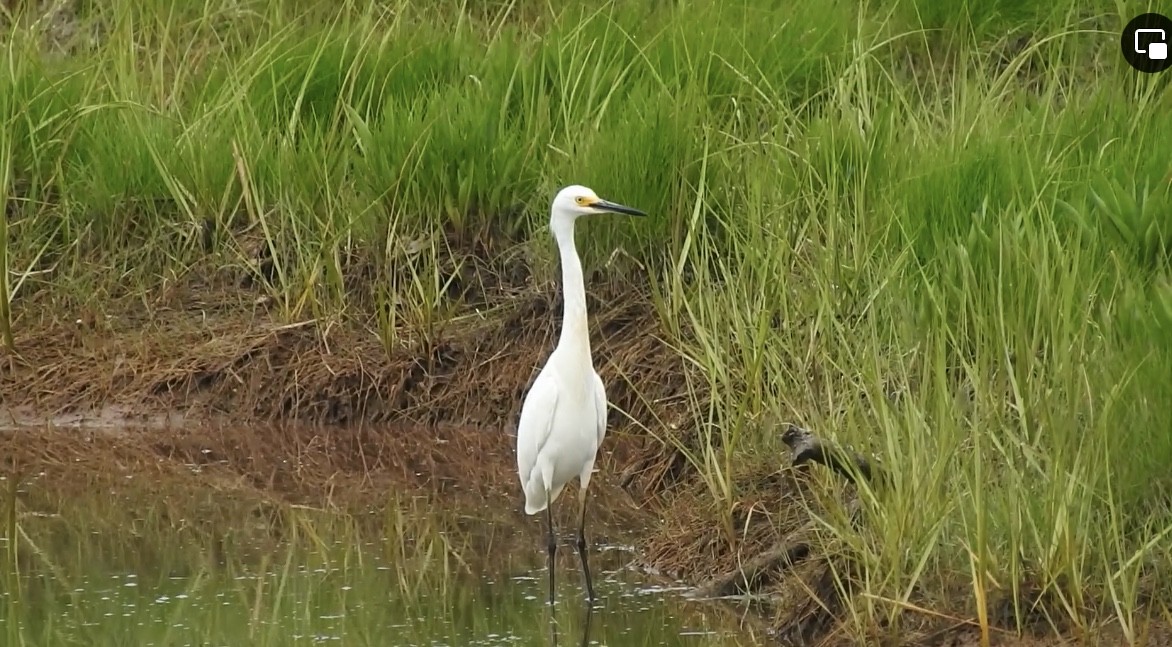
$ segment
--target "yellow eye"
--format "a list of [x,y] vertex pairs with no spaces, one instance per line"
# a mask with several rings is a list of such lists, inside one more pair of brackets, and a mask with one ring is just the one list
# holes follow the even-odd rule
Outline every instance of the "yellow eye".
[[586,206],[588,202],[586,198],[581,196],[575,198],[576,203],[581,206]]

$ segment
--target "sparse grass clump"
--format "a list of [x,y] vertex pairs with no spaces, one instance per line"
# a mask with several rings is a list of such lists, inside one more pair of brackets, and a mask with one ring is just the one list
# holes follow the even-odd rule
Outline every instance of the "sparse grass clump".
[[[202,497],[172,483],[149,490],[130,484],[115,501],[99,492],[56,500],[42,486],[5,479],[5,519],[0,529],[5,548],[0,564],[6,582],[0,612],[8,645],[88,644],[119,645],[129,637],[146,642],[231,642],[245,637],[255,644],[282,645],[297,642],[299,636],[335,636],[373,644],[389,618],[401,625],[401,633],[449,631],[451,609],[468,610],[471,601],[447,589],[467,572],[460,553],[466,548],[449,539],[451,520],[401,498],[389,501],[380,519],[253,499],[243,492],[205,490]],[[363,614],[364,604],[378,608]]]
[[246,277],[279,319],[371,322],[386,347],[427,342],[443,324],[478,307],[452,295],[453,267],[521,246],[541,277],[557,270],[542,224],[554,188],[575,181],[654,213],[655,218],[580,233],[586,263],[620,275],[644,267],[664,330],[692,365],[692,433],[671,436],[654,419],[639,422],[684,450],[712,496],[718,523],[735,535],[732,512],[746,465],[776,463],[780,444],[770,423],[791,419],[875,453],[893,476],[891,491],[865,493],[862,530],[829,515],[823,529],[849,546],[866,575],[851,610],[859,633],[927,601],[986,618],[994,600],[1008,600],[1020,622],[1040,599],[1051,623],[1088,629],[1112,621],[1132,640],[1145,615],[1172,604],[1172,433],[1172,169],[1168,77],[1137,75],[1119,58],[1117,29],[1147,5],[1123,1],[1095,11],[1071,2],[725,3],[560,2],[471,8],[455,3],[188,3],[159,1],[81,4],[65,41],[28,16],[6,34],[0,83],[0,170],[7,169],[0,333],[37,323],[25,304],[46,303],[67,312],[127,299],[152,303],[179,281]]

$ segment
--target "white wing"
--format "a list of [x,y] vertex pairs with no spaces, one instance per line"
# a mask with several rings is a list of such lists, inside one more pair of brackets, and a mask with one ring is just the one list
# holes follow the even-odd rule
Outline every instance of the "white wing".
[[600,447],[606,433],[607,421],[607,403],[604,384],[597,372],[594,373],[595,387],[595,402],[597,414],[598,428],[598,440]]
[[537,377],[525,399],[519,419],[517,435],[517,459],[518,473],[523,489],[527,485],[541,449],[546,443],[552,430],[552,423],[558,397],[558,386],[553,374],[543,370]]

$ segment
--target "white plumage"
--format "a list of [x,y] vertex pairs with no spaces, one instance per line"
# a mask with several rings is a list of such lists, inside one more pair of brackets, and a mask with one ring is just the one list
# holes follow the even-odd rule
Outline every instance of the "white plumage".
[[601,379],[590,364],[584,373],[571,353],[554,351],[527,395],[519,423],[518,442],[518,467],[525,496],[525,513],[531,515],[539,513],[559,497],[566,483],[575,477],[579,477],[582,491],[588,486],[596,454],[604,438],[607,418],[605,389]]
[[562,189],[552,201],[550,227],[558,245],[563,279],[564,313],[559,341],[525,397],[518,424],[517,443],[518,473],[525,498],[525,513],[531,515],[546,511],[550,591],[550,604],[554,604],[554,560],[556,544],[551,508],[566,484],[575,477],[580,478],[578,547],[589,599],[595,600],[588,563],[584,530],[586,493],[597,453],[606,433],[607,405],[604,384],[593,366],[583,274],[574,239],[574,223],[579,216],[610,212],[643,216],[642,211],[600,199],[590,188],[574,185]]

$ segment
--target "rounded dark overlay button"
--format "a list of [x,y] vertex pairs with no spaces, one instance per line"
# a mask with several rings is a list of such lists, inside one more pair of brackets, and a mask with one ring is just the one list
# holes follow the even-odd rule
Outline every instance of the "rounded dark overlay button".
[[1158,13],[1146,13],[1133,18],[1124,28],[1120,43],[1123,56],[1134,69],[1144,73],[1159,73],[1172,66],[1172,20]]

